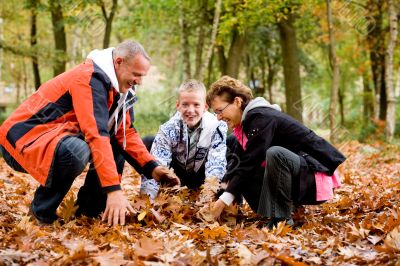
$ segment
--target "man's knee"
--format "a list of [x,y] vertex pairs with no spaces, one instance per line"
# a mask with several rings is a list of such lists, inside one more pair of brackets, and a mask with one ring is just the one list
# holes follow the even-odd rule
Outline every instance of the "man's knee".
[[60,158],[67,157],[71,158],[69,163],[74,172],[78,175],[84,170],[86,166],[89,161],[91,153],[90,149],[87,143],[83,140],[79,138],[75,137],[69,137],[63,141],[59,150],[57,154]]

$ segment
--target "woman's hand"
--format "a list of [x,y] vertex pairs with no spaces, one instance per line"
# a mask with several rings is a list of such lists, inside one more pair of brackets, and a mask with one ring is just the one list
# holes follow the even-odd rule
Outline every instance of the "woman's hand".
[[211,213],[214,217],[215,220],[219,219],[220,216],[226,206],[224,202],[220,199],[219,198],[216,202],[211,204]]

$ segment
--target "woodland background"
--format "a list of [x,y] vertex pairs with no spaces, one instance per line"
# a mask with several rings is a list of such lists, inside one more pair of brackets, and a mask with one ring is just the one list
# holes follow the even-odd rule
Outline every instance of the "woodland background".
[[363,139],[374,132],[378,126],[385,127],[388,141],[399,135],[400,127],[396,120],[400,110],[397,100],[400,93],[400,51],[398,43],[399,2],[394,0],[334,1],[310,0],[277,0],[273,1],[257,0],[197,0],[130,1],[116,0],[47,1],[43,0],[15,1],[1,0],[0,27],[0,79],[2,86],[14,92],[13,100],[15,104],[2,113],[3,120],[15,106],[34,91],[43,82],[81,62],[91,50],[112,46],[126,39],[134,39],[142,43],[152,58],[153,68],[139,92],[141,100],[136,107],[136,126],[142,134],[156,133],[160,123],[166,121],[174,109],[175,91],[181,82],[188,78],[198,78],[208,85],[225,74],[242,80],[253,89],[255,95],[262,95],[272,102],[280,104],[286,112],[314,129],[324,130],[331,139]]
[[44,82],[81,62],[91,50],[112,46],[128,38],[141,42],[152,58],[153,67],[138,90],[139,100],[135,107],[136,127],[142,136],[156,133],[159,126],[174,112],[176,89],[183,80],[190,78],[202,80],[207,86],[224,74],[240,79],[253,89],[254,93],[282,106],[283,110],[333,142],[349,158],[341,168],[343,187],[336,191],[335,199],[320,206],[308,206],[296,216],[305,223],[300,228],[292,229],[281,224],[275,230],[267,230],[261,221],[244,206],[238,211],[237,207],[232,208],[219,223],[209,224],[195,216],[198,210],[196,195],[183,188],[177,191],[164,190],[152,205],[148,199],[137,195],[139,176],[127,167],[123,186],[138,214],[124,227],[109,228],[98,220],[73,219],[75,194],[85,175],[80,176],[58,212],[66,223],[43,227],[30,220],[27,211],[37,184],[30,176],[14,172],[0,158],[0,265],[26,264],[35,265],[155,265],[306,265],[311,264],[334,265],[400,265],[400,162],[399,158],[400,110],[398,101],[400,93],[400,49],[398,33],[400,4],[397,0],[274,0],[148,0],[144,1],[110,0],[55,1],[41,0],[0,0],[0,123]]

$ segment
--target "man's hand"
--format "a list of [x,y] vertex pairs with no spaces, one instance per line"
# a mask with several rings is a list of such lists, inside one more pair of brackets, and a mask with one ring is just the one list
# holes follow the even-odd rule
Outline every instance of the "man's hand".
[[109,192],[107,195],[106,209],[102,216],[102,221],[107,221],[108,225],[119,225],[117,224],[125,225],[125,217],[128,212],[135,213],[134,209],[133,208],[128,201],[121,190],[116,190],[118,191]]
[[160,182],[165,182],[169,185],[171,186],[180,185],[180,180],[171,170],[164,166],[158,166],[156,167],[155,167],[152,173],[153,178],[157,181]]
[[214,217],[214,219],[218,219],[226,206],[224,202],[222,200],[218,199],[216,202],[211,204],[211,213]]

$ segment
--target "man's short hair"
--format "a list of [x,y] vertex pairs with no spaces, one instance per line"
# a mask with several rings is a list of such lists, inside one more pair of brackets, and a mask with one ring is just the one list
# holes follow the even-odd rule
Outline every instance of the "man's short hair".
[[191,91],[202,92],[205,96],[206,94],[206,90],[205,85],[201,82],[197,80],[193,79],[190,79],[182,83],[178,90],[178,94],[185,91]]
[[135,41],[131,40],[127,40],[117,45],[113,51],[113,57],[114,59],[119,56],[123,58],[128,60],[139,54],[143,55],[146,59],[150,61],[151,60],[150,58],[141,44]]

